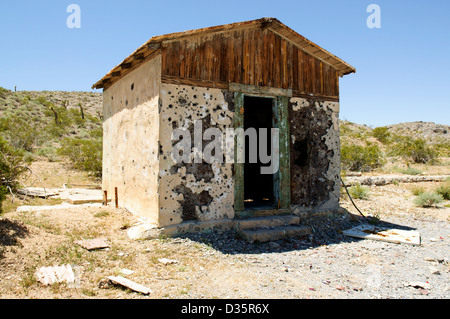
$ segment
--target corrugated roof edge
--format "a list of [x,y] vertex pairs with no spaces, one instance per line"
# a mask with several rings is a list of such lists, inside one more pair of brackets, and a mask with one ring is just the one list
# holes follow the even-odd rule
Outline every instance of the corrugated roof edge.
[[263,18],[259,19],[222,25],[174,33],[153,37],[136,50],[119,64],[110,71],[100,80],[91,87],[94,89],[101,89],[107,87],[144,62],[154,57],[159,53],[162,43],[164,42],[197,35],[204,33],[208,33],[221,32],[244,28],[259,26],[268,28],[294,44],[302,50],[316,58],[321,60],[335,68],[341,76],[356,72],[356,69],[341,59],[307,39],[285,25],[275,18]]

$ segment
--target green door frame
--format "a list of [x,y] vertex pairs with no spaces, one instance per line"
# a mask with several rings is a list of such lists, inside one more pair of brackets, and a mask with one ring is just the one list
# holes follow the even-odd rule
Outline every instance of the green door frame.
[[[277,208],[272,214],[290,212],[290,139],[289,128],[288,111],[289,97],[285,96],[266,96],[274,99],[273,114],[273,127],[279,129],[279,168],[278,172],[274,174],[274,195]],[[249,215],[245,212],[244,201],[244,163],[238,163],[237,157],[238,151],[243,145],[238,145],[238,140],[236,135],[235,138],[234,185],[234,206],[235,214],[240,215]],[[234,92],[235,102],[234,129],[244,128],[244,96],[247,94],[240,92]]]

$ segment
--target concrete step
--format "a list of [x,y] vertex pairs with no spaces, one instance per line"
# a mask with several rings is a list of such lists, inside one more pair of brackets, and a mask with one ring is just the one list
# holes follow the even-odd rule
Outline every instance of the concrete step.
[[249,229],[265,227],[272,227],[292,225],[300,223],[300,217],[293,215],[280,215],[278,216],[269,216],[250,218],[249,219],[235,220],[236,230],[240,231],[244,229]]
[[243,229],[238,232],[245,238],[245,239],[251,243],[258,241],[259,242],[263,242],[274,241],[287,238],[292,238],[304,236],[308,235],[312,233],[312,229],[308,226],[288,225],[289,226],[266,227],[259,228],[253,229]]

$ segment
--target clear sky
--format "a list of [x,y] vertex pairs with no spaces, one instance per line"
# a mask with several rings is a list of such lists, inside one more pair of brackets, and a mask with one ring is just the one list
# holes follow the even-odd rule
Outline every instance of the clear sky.
[[[267,17],[275,17],[288,26],[355,67],[358,72],[341,78],[341,119],[373,126],[379,126],[414,121],[427,121],[450,125],[450,45],[450,1],[446,0],[341,0],[281,0],[275,1],[257,0],[197,1],[183,0],[129,0],[125,1],[105,0],[16,0],[2,2],[0,12],[0,86],[13,90],[15,85],[20,90],[47,90],[90,91],[93,84],[152,36],[187,30]],[[368,28],[366,21],[371,13],[366,11],[369,4],[377,4],[381,9],[381,28]],[[68,28],[66,22],[71,13],[65,10],[71,4],[77,4],[80,8],[81,28]]]

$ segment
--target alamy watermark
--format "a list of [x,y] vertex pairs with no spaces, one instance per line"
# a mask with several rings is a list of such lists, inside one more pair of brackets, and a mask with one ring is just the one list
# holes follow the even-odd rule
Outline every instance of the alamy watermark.
[[[242,128],[227,128],[224,132],[217,128],[208,128],[203,131],[203,125],[201,120],[196,120],[194,123],[193,135],[187,128],[177,128],[172,133],[172,142],[177,143],[173,146],[171,157],[175,163],[201,163],[205,162],[210,164],[215,163],[245,163],[248,157],[248,163],[255,163],[268,164],[260,167],[260,174],[273,174],[279,171],[279,128],[273,128],[269,129],[265,128],[248,128],[245,130]],[[268,141],[269,137],[271,142],[271,149],[269,154],[268,145]],[[203,147],[205,140],[209,142]]]
[[79,5],[75,4],[71,4],[67,6],[66,11],[67,13],[71,13],[67,18],[66,22],[66,26],[71,29],[75,28],[77,29],[81,28],[81,9]]
[[366,9],[367,13],[371,13],[368,17],[366,21],[366,23],[367,27],[371,29],[376,28],[378,29],[381,28],[381,9],[379,5],[377,4],[369,4]]

